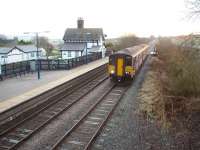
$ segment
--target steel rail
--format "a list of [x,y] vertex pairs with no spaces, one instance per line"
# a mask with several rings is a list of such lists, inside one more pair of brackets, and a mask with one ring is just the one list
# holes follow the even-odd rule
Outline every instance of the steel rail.
[[102,100],[104,100],[104,99],[111,91],[116,85],[117,84],[113,84],[109,89],[110,90],[108,90],[99,98],[98,99],[96,103],[92,105],[86,113],[82,116],[80,120],[69,129],[68,132],[65,133],[64,136],[61,137],[59,141],[55,144],[54,145],[51,150],[56,150],[59,146],[65,139],[67,137],[77,128],[80,124],[88,115],[89,114],[91,113]]
[[[7,149],[16,149],[16,147],[17,147],[29,138],[43,127],[48,123],[54,119],[58,116],[60,115],[74,104],[77,102],[83,97],[93,90],[94,89],[91,89],[88,91],[83,95],[77,98],[77,100],[75,100],[64,108],[64,109],[59,112],[51,118],[50,118],[45,122],[37,128],[34,130],[24,138],[20,141],[11,147]],[[13,127],[9,130],[8,130],[1,135],[1,137],[7,133],[8,133],[12,130],[13,130],[19,126],[23,124],[21,123],[23,123],[33,118],[35,117],[33,116],[36,116],[41,112],[49,108],[54,104],[58,102],[59,100],[55,102],[51,104],[51,105],[44,108],[40,111],[30,117],[25,119],[14,127]],[[97,87],[97,86],[107,79],[107,77],[103,79],[100,82],[94,86],[93,88]],[[89,83],[88,81],[87,85]],[[94,77],[95,79],[95,76]]]
[[[102,65],[81,75],[69,81],[63,83],[47,91],[25,101],[10,108],[0,113],[0,125],[1,129],[0,130],[0,134],[6,129],[5,124],[9,126],[12,126],[11,123],[12,122],[20,119],[21,116],[26,117],[29,117],[26,115],[24,116],[25,112],[29,114],[28,115],[34,111],[36,110],[32,110],[36,107],[40,107],[43,104],[47,103],[47,102],[51,97],[51,99],[55,99],[55,95],[57,96],[62,94],[66,92],[66,90],[70,90],[72,87],[73,86],[78,86],[77,82],[78,83],[82,80],[88,79],[88,76],[92,76],[89,74],[96,74],[104,69],[105,71],[105,65]],[[57,90],[58,88],[59,90],[59,91]],[[12,119],[12,120],[9,119],[13,118]],[[67,88],[66,86],[67,84]],[[29,112],[30,111],[32,112]]]
[[118,100],[115,104],[112,109],[106,117],[101,124],[92,137],[84,149],[84,150],[88,150],[91,146],[95,139],[103,128],[106,123],[110,117],[113,113],[115,109],[119,103],[121,99],[124,95],[126,91],[128,88],[120,95],[120,96]]
[[[40,126],[37,128],[27,136],[25,137],[27,138],[25,138],[20,141],[15,145],[12,145],[14,146],[9,149],[9,150],[13,150],[20,146],[21,144],[27,140],[32,136],[42,129],[42,127],[43,127],[55,119],[63,113],[70,108],[81,99],[89,93],[95,89],[90,89],[90,90],[85,93],[80,97],[79,97],[71,103],[68,105],[62,110],[55,115],[51,118],[50,118]],[[96,87],[107,79],[107,77],[105,78],[99,83],[95,86],[94,87],[94,88]]]
[[[0,137],[1,137],[11,130],[15,128],[19,125],[26,121],[28,121],[28,120],[33,118],[33,117],[37,115],[41,112],[47,109],[53,105],[60,101],[65,97],[69,95],[65,94],[67,95],[64,95],[55,101],[48,103],[49,104],[45,106],[41,109],[37,111],[36,111],[28,117],[22,120],[13,126],[7,129],[3,132],[0,133]],[[89,79],[88,81],[84,82],[79,85],[79,87],[75,87],[74,89],[66,89],[68,90],[72,90],[71,93],[71,94],[75,92],[80,88],[84,86],[89,83],[90,83]],[[95,77],[93,78],[92,79],[92,80],[96,78]]]

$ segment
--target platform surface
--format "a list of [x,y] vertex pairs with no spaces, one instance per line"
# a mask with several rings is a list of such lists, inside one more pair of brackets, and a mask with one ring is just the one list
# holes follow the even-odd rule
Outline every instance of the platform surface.
[[26,74],[25,76],[11,78],[3,81],[0,81],[0,113],[14,106],[40,94],[61,84],[79,76],[83,74],[108,62],[108,58],[104,58],[99,60],[88,63],[70,70],[54,71],[42,71],[41,74],[41,78],[39,81],[37,78],[37,73],[30,74]]

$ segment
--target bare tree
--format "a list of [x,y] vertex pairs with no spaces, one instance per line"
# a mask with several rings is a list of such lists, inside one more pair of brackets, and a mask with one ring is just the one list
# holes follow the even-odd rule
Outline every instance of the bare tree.
[[39,47],[44,48],[46,52],[47,58],[47,60],[50,55],[51,55],[54,48],[54,47],[49,41],[47,37],[39,37]]
[[148,38],[142,38],[138,37],[133,34],[131,34],[123,36],[118,39],[118,43],[113,45],[114,50],[116,51],[129,47],[141,44],[147,43],[149,40]]
[[127,35],[120,37],[118,40],[118,44],[114,46],[115,51],[116,50],[120,50],[131,46],[138,45],[135,43],[138,43],[138,39],[140,39],[134,35]]
[[200,17],[200,0],[186,0],[186,6],[189,10],[189,17],[191,20],[191,18],[195,19]]

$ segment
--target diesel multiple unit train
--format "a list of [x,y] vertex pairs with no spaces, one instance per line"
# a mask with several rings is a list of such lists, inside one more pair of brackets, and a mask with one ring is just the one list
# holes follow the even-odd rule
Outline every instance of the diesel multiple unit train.
[[129,80],[133,79],[135,75],[139,69],[142,65],[147,56],[149,46],[145,44],[141,44],[141,45],[130,47],[119,51],[109,56],[108,72],[111,79],[118,82],[123,81],[128,79]]

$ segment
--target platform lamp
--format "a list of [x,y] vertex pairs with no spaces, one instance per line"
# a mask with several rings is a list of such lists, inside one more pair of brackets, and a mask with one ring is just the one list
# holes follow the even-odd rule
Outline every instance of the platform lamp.
[[40,77],[40,71],[39,58],[39,36],[37,36],[41,33],[48,33],[51,31],[44,31],[40,32],[24,32],[24,34],[35,34],[36,38],[36,42],[37,52],[37,66],[38,64],[37,71],[37,76],[39,81]]

